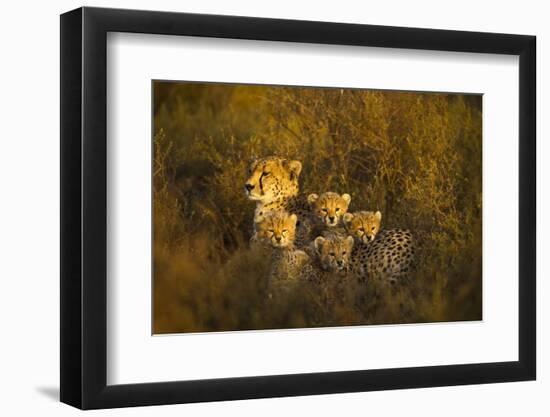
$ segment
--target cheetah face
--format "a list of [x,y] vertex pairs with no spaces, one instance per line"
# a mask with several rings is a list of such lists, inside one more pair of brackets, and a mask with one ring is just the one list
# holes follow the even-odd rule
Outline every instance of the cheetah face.
[[278,248],[288,247],[294,243],[297,217],[294,213],[289,215],[286,211],[269,211],[264,214],[262,220],[257,223],[257,239],[262,242],[269,244],[273,247]]
[[342,217],[347,211],[352,197],[348,194],[344,194],[340,195],[333,192],[326,192],[320,195],[314,194],[310,194],[308,197],[308,202],[315,216],[325,225],[329,227],[337,227],[341,222]]
[[314,245],[322,268],[327,271],[342,272],[347,270],[349,266],[351,253],[354,245],[354,240],[352,236],[343,237],[338,235],[335,235],[327,238],[320,236],[314,240]]
[[245,184],[245,193],[250,200],[259,201],[263,203],[268,203],[280,197],[295,196],[298,192],[298,178],[302,168],[302,164],[298,161],[294,160],[289,160],[277,157],[269,157],[254,160],[249,167],[248,174],[248,178]]
[[368,243],[374,240],[381,227],[381,218],[382,216],[380,211],[373,212],[369,211],[361,211],[356,213],[346,213],[343,218],[345,226],[350,234],[356,238],[359,242]]

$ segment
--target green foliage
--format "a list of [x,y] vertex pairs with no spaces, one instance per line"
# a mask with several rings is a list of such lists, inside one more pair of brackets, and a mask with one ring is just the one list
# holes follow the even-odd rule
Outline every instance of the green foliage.
[[[354,90],[218,85],[211,84],[157,83],[155,87],[154,194],[154,324],[156,333],[436,321],[481,320],[481,201],[482,183],[481,96]],[[383,227],[411,228],[421,243],[417,275],[411,284],[394,290],[349,284],[343,289],[331,289],[329,294],[306,284],[283,299],[267,301],[265,283],[269,264],[268,259],[249,249],[254,203],[246,199],[243,190],[248,164],[253,157],[277,155],[300,160],[303,164],[300,184],[302,193],[332,191],[352,195],[350,210],[380,210],[383,214]]]

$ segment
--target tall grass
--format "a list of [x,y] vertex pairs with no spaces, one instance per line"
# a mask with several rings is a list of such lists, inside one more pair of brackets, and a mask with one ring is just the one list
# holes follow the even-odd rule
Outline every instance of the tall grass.
[[[156,82],[154,92],[154,332],[161,333],[437,321],[477,320],[481,318],[481,195],[481,96],[421,93]],[[349,283],[342,288],[319,288],[305,284],[283,299],[269,300],[266,295],[266,279],[269,269],[269,258],[249,249],[254,203],[247,200],[243,192],[247,165],[254,156],[278,155],[302,161],[301,192],[345,191],[352,196],[350,210],[381,210],[384,227],[412,228],[420,243],[418,267],[415,278],[411,284],[391,290]]]

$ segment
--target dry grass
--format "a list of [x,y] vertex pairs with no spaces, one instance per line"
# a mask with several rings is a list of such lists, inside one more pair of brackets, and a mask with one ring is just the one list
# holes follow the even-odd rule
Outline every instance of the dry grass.
[[[154,332],[159,333],[440,321],[481,320],[481,96],[328,89],[319,89],[174,83],[155,83],[154,236]],[[254,204],[246,199],[243,192],[247,164],[253,157],[273,154],[301,160],[304,167],[299,181],[303,193],[328,191],[347,192],[352,196],[351,210],[382,210],[384,227],[412,228],[421,241],[418,270],[413,283],[393,291],[355,284],[324,290],[305,284],[283,299],[266,301],[265,280],[269,266],[266,258],[248,248]]]

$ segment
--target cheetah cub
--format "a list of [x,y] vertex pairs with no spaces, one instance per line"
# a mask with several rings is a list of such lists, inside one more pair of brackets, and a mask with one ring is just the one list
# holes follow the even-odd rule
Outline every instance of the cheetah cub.
[[295,248],[294,243],[296,232],[296,228],[297,218],[296,214],[288,214],[286,211],[279,210],[275,211],[268,211],[263,217],[261,221],[256,224],[257,231],[251,240],[271,248],[271,268],[268,283],[270,294],[280,291],[289,291],[295,283],[303,278],[303,272],[310,263],[310,257],[303,251]]
[[381,227],[381,220],[382,216],[380,211],[372,212],[374,211],[361,211],[354,213],[345,213],[343,216],[343,221],[347,231],[361,243],[368,243],[374,240]]
[[325,232],[324,236],[319,236],[313,241],[314,253],[311,273],[308,275],[308,279],[311,283],[315,284],[315,288],[319,291],[321,304],[328,308],[336,302],[343,303],[347,303],[352,301],[348,297],[351,283],[350,279],[354,276],[350,273],[352,250],[353,252],[354,240],[352,236],[344,236],[338,233]]
[[362,211],[355,213],[346,213],[344,220],[348,232],[355,238],[357,243],[352,258],[352,269],[357,276],[363,279],[379,279],[393,284],[399,281],[409,277],[415,266],[415,243],[411,231],[403,229],[387,229],[381,230],[381,212]]
[[354,239],[350,236],[344,237],[338,234],[330,234],[326,236],[318,236],[314,241],[315,250],[318,257],[318,264],[323,271],[332,272],[336,272],[340,274],[344,274],[349,270],[352,252],[354,244]]
[[333,192],[326,192],[320,195],[312,194],[308,195],[308,201],[310,208],[312,221],[311,236],[314,237],[320,235],[327,235],[326,232],[335,233],[346,235],[344,225],[342,220],[348,209],[351,200],[351,196],[345,193],[341,195]]

